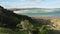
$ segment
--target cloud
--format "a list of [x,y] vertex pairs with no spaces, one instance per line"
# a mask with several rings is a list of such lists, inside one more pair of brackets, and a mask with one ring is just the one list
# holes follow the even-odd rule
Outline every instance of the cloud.
[[47,5],[48,7],[53,8],[60,8],[60,1],[55,1],[57,2],[54,2],[50,4]]
[[0,5],[4,6],[5,8],[9,7],[7,8],[15,8],[18,7],[16,8],[21,7],[25,5],[25,3],[13,2],[0,2]]
[[34,2],[40,2],[45,0],[27,0],[25,1]]
[[35,7],[41,5],[37,3],[36,3],[24,2],[0,2],[0,6],[1,5],[6,8],[8,7],[9,8],[24,8],[29,7],[27,8],[31,7]]
[[[58,2],[58,1],[55,2],[54,0],[52,3],[51,2],[48,2],[47,1],[45,2],[45,0],[22,0],[22,1],[17,1],[17,2],[0,2],[0,5],[2,5],[3,7],[5,7],[5,8],[54,8],[54,7],[57,8],[57,7],[60,8],[60,1]],[[42,1],[44,1],[43,3]],[[42,3],[41,2],[42,2]]]

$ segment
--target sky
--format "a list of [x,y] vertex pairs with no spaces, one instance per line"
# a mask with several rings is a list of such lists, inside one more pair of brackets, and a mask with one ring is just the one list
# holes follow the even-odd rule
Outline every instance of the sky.
[[0,0],[0,5],[6,8],[60,8],[60,0]]

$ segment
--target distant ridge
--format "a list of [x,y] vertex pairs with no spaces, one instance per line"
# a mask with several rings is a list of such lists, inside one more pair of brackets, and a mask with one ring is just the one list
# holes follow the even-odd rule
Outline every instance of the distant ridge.
[[60,8],[10,8],[9,10],[15,11],[22,10],[53,10],[54,9],[59,10]]

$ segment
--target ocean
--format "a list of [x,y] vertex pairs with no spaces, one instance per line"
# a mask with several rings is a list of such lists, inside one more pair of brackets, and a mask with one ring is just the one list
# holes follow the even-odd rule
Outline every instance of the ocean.
[[[17,14],[28,15],[26,16],[35,17],[47,17],[56,18],[60,18],[60,10],[25,10],[21,11],[17,11]],[[15,13],[16,13],[16,12],[15,11]]]
[[47,14],[35,13],[21,13],[22,15],[26,15],[32,17],[49,17],[56,18],[60,18],[60,13],[52,14]]

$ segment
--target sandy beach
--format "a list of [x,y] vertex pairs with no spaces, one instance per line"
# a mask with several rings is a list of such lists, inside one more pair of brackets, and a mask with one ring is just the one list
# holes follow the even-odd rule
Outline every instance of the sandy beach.
[[39,19],[37,20],[41,19],[46,20],[51,20],[49,21],[53,24],[51,24],[53,29],[56,30],[60,30],[60,18],[56,18],[44,17],[33,17],[33,19]]

